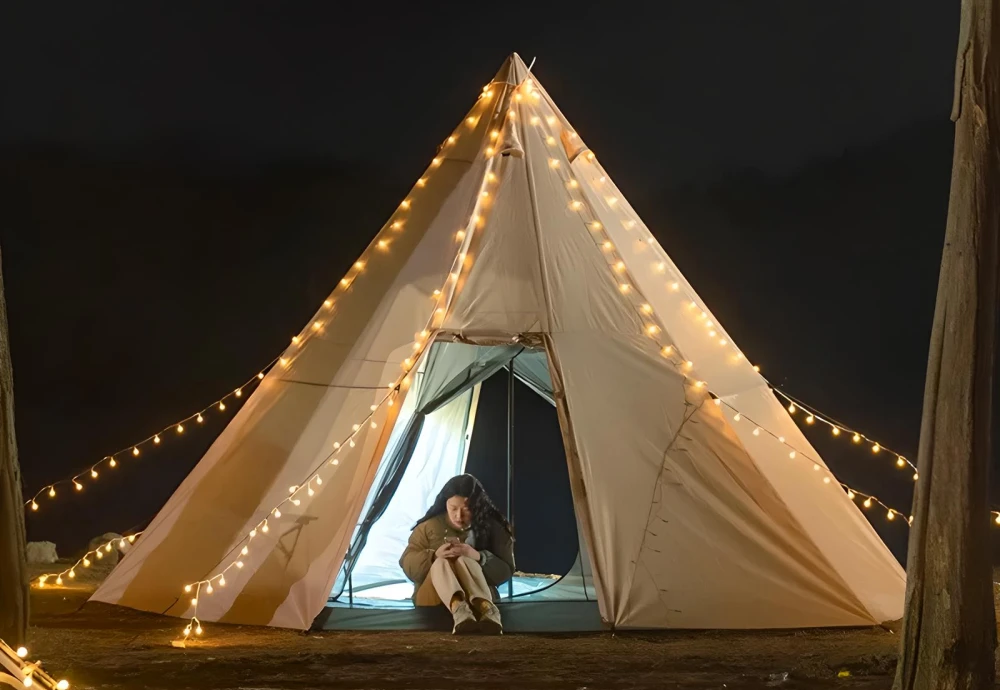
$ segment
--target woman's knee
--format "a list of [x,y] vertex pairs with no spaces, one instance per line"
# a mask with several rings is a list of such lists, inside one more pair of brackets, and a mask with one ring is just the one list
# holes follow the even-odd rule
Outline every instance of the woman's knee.
[[443,558],[439,558],[434,560],[431,566],[431,571],[450,570],[450,565],[448,559]]
[[457,561],[470,570],[482,570],[478,560],[471,558],[467,556],[460,556]]

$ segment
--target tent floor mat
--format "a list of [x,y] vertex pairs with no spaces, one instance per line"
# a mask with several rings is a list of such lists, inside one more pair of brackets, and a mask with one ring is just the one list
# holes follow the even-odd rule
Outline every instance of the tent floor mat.
[[[313,631],[426,631],[451,632],[452,618],[443,606],[428,607],[398,606],[391,607],[351,606],[341,602],[332,602],[314,620]],[[565,633],[603,631],[608,629],[601,619],[597,601],[540,601],[534,602],[499,603],[505,633]]]

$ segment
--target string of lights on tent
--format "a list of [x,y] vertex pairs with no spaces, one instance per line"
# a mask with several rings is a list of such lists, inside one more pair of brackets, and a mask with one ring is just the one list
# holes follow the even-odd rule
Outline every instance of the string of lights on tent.
[[[198,617],[198,605],[202,594],[211,595],[217,587],[223,587],[227,585],[226,575],[233,570],[242,570],[253,540],[270,529],[269,520],[282,518],[281,508],[289,504],[298,507],[303,499],[313,497],[324,482],[323,472],[333,473],[339,464],[337,456],[344,447],[356,447],[355,438],[365,426],[376,428],[375,414],[385,405],[393,405],[397,394],[408,386],[411,372],[424,352],[433,330],[440,327],[457,288],[463,269],[469,269],[472,261],[469,248],[473,231],[483,226],[490,197],[489,185],[497,181],[491,165],[487,165],[476,199],[476,204],[465,228],[455,232],[459,247],[441,289],[433,290],[434,305],[424,329],[416,334],[412,343],[413,354],[401,362],[402,373],[388,385],[389,392],[377,403],[372,405],[367,416],[352,426],[352,431],[346,439],[333,443],[333,451],[314,468],[303,483],[289,487],[289,493],[236,544],[237,555],[226,565],[207,578],[184,586],[185,594],[191,595],[192,617],[183,630],[184,637],[203,634],[203,626]],[[435,157],[425,175],[418,179],[410,196],[403,200],[386,227],[401,232],[405,224],[405,213],[409,211],[420,188],[425,187],[429,174],[442,163],[441,157]],[[340,282],[338,290],[349,288],[368,262],[366,256],[373,246],[380,251],[387,251],[389,242],[382,235],[386,230],[385,226],[349,273]],[[483,113],[478,113],[473,112],[464,120],[467,125],[474,127]],[[493,95],[493,88],[485,88],[480,96],[479,103],[490,101]],[[444,146],[454,145],[459,135],[458,130],[446,139]],[[314,320],[312,330],[321,331],[325,323]],[[491,159],[495,149],[491,146],[486,149],[486,156]],[[326,309],[332,307],[333,297],[323,302]],[[293,338],[293,345],[299,345],[300,340]]]
[[[379,427],[378,413],[393,405],[410,383],[410,376],[451,306],[464,270],[471,266],[470,243],[475,230],[483,227],[493,191],[490,185],[497,181],[492,162],[501,142],[501,129],[490,131],[490,143],[482,150],[488,160],[475,205],[464,228],[456,230],[457,251],[441,289],[433,290],[431,312],[424,329],[414,335],[412,354],[401,361],[402,372],[387,386],[387,393],[371,406],[368,414],[353,425],[351,433],[333,445],[333,450],[312,468],[301,483],[290,486],[288,493],[231,548],[232,561],[223,558],[207,578],[183,585],[192,607],[190,621],[183,630],[184,637],[204,633],[197,611],[201,598],[227,585],[227,574],[233,580],[244,567],[254,539],[272,529],[270,521],[282,519],[282,509],[313,497],[332,476],[339,464],[338,455],[344,447],[353,448],[361,431]],[[548,168],[552,174],[562,176],[570,210],[580,213],[600,251],[607,257],[607,265],[622,295],[626,297],[643,322],[646,335],[653,339],[662,356],[669,361],[691,386],[709,395],[717,406],[725,406],[733,421],[753,425],[753,436],[764,434],[785,447],[790,461],[801,460],[789,465],[813,472],[819,481],[841,487],[851,501],[860,498],[863,509],[877,505],[886,510],[885,517],[891,522],[899,515],[908,525],[912,519],[872,495],[856,490],[839,481],[823,463],[794,447],[786,438],[760,426],[713,393],[707,381],[692,378],[694,363],[686,359],[675,343],[664,342],[663,322],[640,290],[611,238],[580,190],[580,181],[566,173],[559,158],[549,157]],[[276,370],[288,367],[310,335],[323,333],[339,292],[349,290],[380,254],[390,251],[394,233],[404,232],[407,212],[419,199],[419,192],[442,161],[440,152],[397,210],[350,269],[301,334],[296,335],[281,357],[272,362]],[[559,121],[554,115],[531,111],[526,119],[518,113],[519,103],[537,104],[543,96],[529,78],[513,89],[507,119],[521,118],[534,127],[553,126]],[[703,322],[708,337],[716,340],[721,348],[731,343],[681,287],[679,279],[666,287],[687,302],[691,318]],[[503,88],[501,100],[512,85],[491,83],[484,87],[478,101],[463,122],[474,129],[484,113],[478,110],[494,97],[494,88]],[[73,578],[78,566],[89,567],[90,555],[99,558],[114,547],[111,541],[80,559],[73,567],[55,575],[55,583],[61,586],[64,577]],[[598,185],[607,180],[592,151],[585,149],[579,154],[599,172]],[[852,431],[804,407],[814,423],[817,419],[837,429],[833,434]],[[442,151],[455,143],[460,135],[462,124],[442,143]],[[609,207],[622,212],[618,197],[612,194],[604,198]],[[544,140],[549,147],[557,145],[556,133],[550,130]],[[636,219],[628,217],[623,220],[627,229],[635,227]],[[885,450],[905,465],[910,462],[889,450]],[[789,413],[802,405],[789,399]],[[41,490],[29,503],[35,511]],[[39,579],[38,586],[45,586],[52,574]],[[735,358],[743,359],[745,355],[733,346]],[[143,442],[160,443],[158,434]],[[876,443],[872,449],[876,454],[885,448]],[[577,138],[575,131],[566,133],[571,140]],[[122,539],[134,541],[138,533]],[[656,242],[647,229],[648,241]],[[993,514],[1000,524],[1000,511]],[[854,431],[855,437],[870,440]],[[265,379],[262,371],[255,380]]]

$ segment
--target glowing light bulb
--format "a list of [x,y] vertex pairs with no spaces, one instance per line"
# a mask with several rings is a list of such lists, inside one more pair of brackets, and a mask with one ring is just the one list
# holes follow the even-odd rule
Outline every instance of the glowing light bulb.
[[220,401],[219,405],[219,409],[220,411],[224,411],[226,408],[226,407],[225,403]]
[[55,487],[50,487],[48,493],[49,498],[53,498],[56,496],[56,492],[54,488]]
[[135,540],[137,535],[133,534],[129,536],[128,536],[127,540],[128,538],[129,543],[134,543]]
[[312,488],[311,486],[307,488],[307,493],[310,497],[314,496],[315,492]]
[[616,197],[610,197],[606,199],[609,206],[613,206],[617,204],[618,200]]
[[788,411],[791,415],[795,413],[797,409],[794,403],[793,403],[788,406]]
[[114,469],[117,465],[117,461],[112,457],[110,458],[109,459],[109,466]]
[[279,359],[279,363],[282,367],[286,367],[289,363],[289,359],[284,357],[283,357]]
[[204,421],[203,415],[199,413],[196,418],[196,421],[199,423],[203,423]]
[[275,518],[280,518],[281,516],[282,515],[280,510],[276,508],[273,512]]
[[491,146],[485,149],[485,154],[487,157],[491,157],[495,154],[495,149]]
[[815,463],[814,462],[813,469],[814,471],[818,471],[821,469],[819,465]]
[[823,478],[823,480],[825,484],[830,484],[831,482],[831,480],[829,476]]
[[335,458],[332,460],[331,461],[331,465],[337,466],[338,464],[339,466],[339,459]]
[[533,125],[537,125],[541,122],[539,116],[532,116],[529,121]]
[[840,428],[836,426],[835,425],[832,429],[832,434],[835,436],[839,436],[841,432]]
[[352,439],[350,439],[349,442],[349,446],[352,448],[356,447],[356,442]]
[[814,416],[811,414],[807,416],[806,420],[805,420],[807,424],[813,424],[815,420]]
[[91,563],[89,559],[85,557],[82,561],[82,564],[86,567],[90,567]]
[[207,587],[206,588],[206,592],[207,594],[211,594],[215,591],[211,583],[208,583]]
[[852,439],[854,443],[860,443],[862,439],[861,440],[861,436],[857,433],[855,433]]
[[19,658],[26,658],[28,654],[27,648],[23,646],[17,647],[16,653]]
[[742,418],[741,413],[738,412],[734,415],[733,420],[739,422],[741,419]]
[[98,549],[95,553],[96,558],[99,560],[103,559],[103,553],[99,550]]
[[68,573],[68,577],[71,579],[75,579],[76,576],[75,569],[71,569]]
[[317,484],[318,485],[322,485],[323,481],[322,478],[317,476],[315,480]]
[[419,187],[424,187],[426,183],[426,179],[424,178],[420,178],[416,181],[416,185]]
[[300,336],[297,335],[292,337],[291,341],[293,345],[295,345],[299,344],[301,340]]
[[616,272],[621,272],[625,270],[626,266],[624,262],[625,261],[618,261],[614,266],[614,270],[618,271]]
[[870,497],[863,502],[864,507],[866,508],[870,508],[872,504],[872,498]]
[[905,466],[906,464],[904,457],[899,456],[896,462],[896,465],[901,468]]
[[626,283],[619,284],[619,288],[622,293],[628,293],[630,290],[630,285]]
[[570,179],[568,183],[567,182],[569,188],[573,189],[577,189],[579,187],[579,183],[575,178],[571,178],[573,179]]
[[195,631],[196,635],[200,635],[203,633],[203,629],[201,625],[199,624],[195,629]]
[[546,139],[546,143],[550,146],[555,146],[557,142],[557,141],[554,136],[549,135]]
[[244,557],[245,556],[249,554],[249,551],[248,546],[244,546],[241,551],[241,553]]
[[913,474],[913,481],[918,481],[919,477],[918,471]]
[[178,424],[176,428],[177,433],[181,434],[182,433],[184,432],[184,428],[182,424]]
[[779,436],[778,439],[780,443],[785,443],[785,437],[783,436]]
[[196,606],[198,603],[198,599],[197,597],[193,597],[190,601],[191,605],[192,605]]
[[995,520],[996,524],[1000,525],[1000,513],[998,513]]
[[154,444],[159,444],[161,441],[160,437],[157,435],[155,435],[153,439]]
[[759,427],[754,429],[753,434],[755,436],[759,436],[761,431]]
[[880,452],[881,448],[879,444],[875,443],[872,447],[872,452],[876,454]]
[[84,487],[83,486],[82,484],[75,480],[74,481],[74,486],[77,491],[82,491]]
[[[321,330],[323,323],[315,320],[312,325],[313,330],[316,331]],[[378,243],[380,247],[386,245],[386,241],[382,240]],[[241,394],[241,391],[238,388],[235,392],[238,398]]]
[[373,429],[377,428],[377,422],[373,421],[370,423],[370,427]]
[[[411,202],[407,199],[403,200],[400,204],[400,208],[404,210],[408,210],[410,208]],[[362,265],[357,267],[359,268],[363,267],[363,263]]]
[[[329,299],[328,299],[324,301],[323,306],[328,309],[332,307],[333,305],[333,301]],[[258,375],[258,379],[262,379],[263,377],[263,373],[259,373]]]
[[684,368],[689,369],[693,368],[694,365],[692,361],[688,360],[683,363]]
[[[454,144],[456,140],[456,136],[452,135],[451,135],[446,140],[449,145]],[[469,119],[474,121],[474,119],[470,117]]]
[[797,454],[795,450],[789,452],[789,458],[794,460]]
[[614,246],[612,242],[609,239],[608,241],[603,242],[602,247],[605,251],[609,251],[613,250]]
[[678,291],[680,287],[679,283],[675,281],[670,284],[669,287],[671,291]]
[[664,356],[670,356],[673,352],[673,347],[671,346],[664,346],[661,350],[661,354]]
[[69,681],[62,679],[57,682],[56,687],[57,690],[68,690],[69,686]]
[[889,509],[887,513],[887,519],[891,521],[892,520],[894,519],[895,515],[895,511],[891,509]]
[[854,499],[856,495],[853,491],[854,490],[848,490],[847,493],[848,498],[852,500]]
[[551,158],[553,159],[549,159],[549,164],[550,168],[555,169],[556,169],[560,167],[560,161],[557,159]]
[[39,505],[33,500],[31,502],[31,510],[36,511],[39,509]]
[[269,526],[267,522],[265,521],[261,528],[262,533],[266,533],[269,532]]
[[355,433],[356,432],[360,429],[360,425],[359,424],[356,424],[352,425],[352,429]]
[[33,685],[33,679],[31,675],[26,675],[22,682],[24,686],[27,687],[32,687]]
[[[646,303],[641,306],[641,311],[642,309],[643,313],[649,314],[653,312],[653,308],[650,304]],[[623,268],[624,266],[623,262],[618,262],[622,265]]]
[[235,564],[237,568],[241,569],[245,566],[244,565],[243,561],[239,560],[235,562]]
[[578,200],[574,200],[570,205],[571,209],[577,211],[581,210],[583,208],[583,204],[582,202]]
[[432,164],[435,168],[441,164],[441,158],[437,157],[436,157],[432,159]]

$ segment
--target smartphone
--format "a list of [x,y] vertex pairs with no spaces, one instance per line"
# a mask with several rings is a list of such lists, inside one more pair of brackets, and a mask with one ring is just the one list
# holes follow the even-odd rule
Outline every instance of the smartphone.
[[456,537],[452,536],[448,536],[446,537],[445,538],[445,543],[451,544],[455,545],[460,543],[460,540]]

